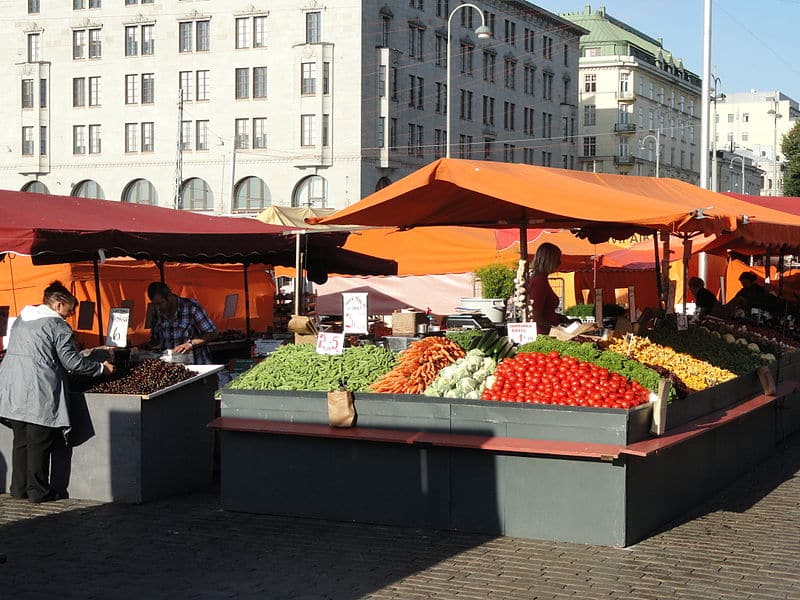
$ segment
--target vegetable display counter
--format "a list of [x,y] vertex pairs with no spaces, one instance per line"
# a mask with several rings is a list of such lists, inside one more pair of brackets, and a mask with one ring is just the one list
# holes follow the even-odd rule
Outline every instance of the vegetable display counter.
[[795,355],[780,357],[778,392],[765,396],[754,373],[692,394],[685,400],[668,404],[666,434],[657,438],[648,434],[652,413],[650,403],[628,409],[522,404],[413,395],[356,393],[357,426],[347,429],[328,428],[326,394],[317,392],[222,390],[221,417],[211,423],[221,434],[221,491],[223,508],[227,510],[466,531],[614,546],[629,546],[690,509],[776,451],[776,441],[800,427],[800,363]]
[[[69,445],[58,447],[53,456],[52,483],[57,490],[66,491],[69,497],[109,502],[138,503],[206,488],[212,483],[212,434],[206,425],[215,415],[216,373],[224,368],[220,365],[188,365],[189,370],[196,372],[190,378],[150,394],[72,393],[70,397],[70,412],[72,427],[67,436]],[[8,427],[0,427],[0,490],[6,490],[10,484],[12,433]]]

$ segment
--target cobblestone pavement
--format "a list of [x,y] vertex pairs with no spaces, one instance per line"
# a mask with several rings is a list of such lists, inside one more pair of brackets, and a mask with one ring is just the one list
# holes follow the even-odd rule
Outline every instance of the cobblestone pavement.
[[92,599],[334,599],[586,599],[609,598],[644,599],[800,599],[800,436],[794,435],[775,457],[669,528],[627,549],[468,534],[370,526],[222,512],[217,491],[132,506],[67,500],[36,506],[0,494],[0,598],[11,600]]

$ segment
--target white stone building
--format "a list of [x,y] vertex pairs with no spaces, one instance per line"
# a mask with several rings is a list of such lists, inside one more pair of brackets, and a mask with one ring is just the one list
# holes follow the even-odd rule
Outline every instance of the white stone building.
[[712,125],[713,139],[717,147],[729,150],[746,149],[755,154],[757,165],[765,172],[763,188],[759,191],[763,195],[782,195],[783,182],[782,167],[785,161],[780,148],[783,136],[794,127],[800,117],[799,103],[778,91],[759,92],[752,89],[750,92],[734,93],[718,99]]
[[0,187],[146,203],[217,213],[252,212],[269,205],[308,205],[341,208],[445,154],[447,30],[451,12],[452,156],[575,167],[579,27],[524,0],[477,1],[494,36],[480,41],[473,30],[481,24],[480,14],[454,0],[78,0],[54,2],[0,0],[0,54],[7,63],[0,71],[0,83],[9,93],[0,111],[5,126],[0,138]]
[[595,11],[587,4],[582,12],[561,14],[565,18],[590,31],[580,39],[580,167],[585,170],[609,173],[670,177],[694,183],[699,183],[701,115],[701,78],[685,67],[682,61],[663,47],[662,40],[653,38],[608,15],[604,6]]

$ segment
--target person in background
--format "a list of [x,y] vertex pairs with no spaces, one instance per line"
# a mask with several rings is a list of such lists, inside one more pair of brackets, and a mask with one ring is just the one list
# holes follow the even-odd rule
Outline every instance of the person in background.
[[153,282],[148,286],[147,294],[155,309],[150,342],[147,347],[164,350],[169,349],[177,353],[194,352],[193,364],[211,364],[211,356],[206,344],[218,336],[216,328],[206,312],[196,300],[180,297],[173,293],[167,285],[161,282]]
[[714,294],[705,287],[704,280],[699,277],[691,277],[688,282],[688,286],[695,301],[695,316],[702,316],[709,315],[717,311],[721,305]]
[[73,339],[73,331],[65,319],[73,314],[78,301],[60,282],[54,281],[44,291],[42,305],[23,307],[11,330],[9,346],[0,368],[0,420],[13,429],[11,496],[37,503],[57,500],[62,496],[50,486],[50,464],[52,451],[59,432],[70,428],[68,408],[68,371],[77,375],[96,376],[113,373],[114,367],[110,362],[100,362],[81,356]]
[[559,305],[559,298],[552,289],[548,280],[549,275],[557,271],[561,261],[561,250],[553,244],[547,242],[540,245],[535,254],[530,275],[527,282],[527,293],[531,308],[530,320],[537,323],[537,334],[548,334],[551,327],[572,322],[569,318],[556,312]]

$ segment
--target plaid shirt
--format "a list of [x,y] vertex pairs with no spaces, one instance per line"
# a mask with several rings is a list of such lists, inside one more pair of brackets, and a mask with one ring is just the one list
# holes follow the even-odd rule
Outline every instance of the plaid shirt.
[[[192,339],[201,337],[206,334],[215,332],[216,328],[205,311],[196,300],[176,296],[177,302],[176,315],[171,319],[156,310],[154,316],[154,320],[151,332],[153,340],[161,344],[164,350],[173,348]],[[194,348],[194,364],[211,364],[211,359],[208,347],[204,344]]]

